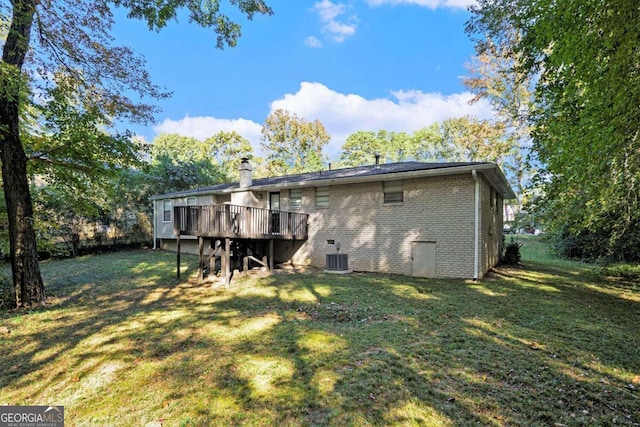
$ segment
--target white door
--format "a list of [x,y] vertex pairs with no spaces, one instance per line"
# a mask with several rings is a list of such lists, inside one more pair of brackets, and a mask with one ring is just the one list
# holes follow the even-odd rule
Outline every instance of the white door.
[[416,277],[436,277],[436,242],[413,242],[412,255],[412,275]]

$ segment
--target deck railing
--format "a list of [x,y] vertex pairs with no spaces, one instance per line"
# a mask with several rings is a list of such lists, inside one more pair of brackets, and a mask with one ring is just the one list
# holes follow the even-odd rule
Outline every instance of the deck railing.
[[174,233],[182,235],[190,235],[208,237],[219,237],[261,239],[307,239],[307,232],[308,214],[298,213],[227,204],[220,205],[190,206],[174,206]]

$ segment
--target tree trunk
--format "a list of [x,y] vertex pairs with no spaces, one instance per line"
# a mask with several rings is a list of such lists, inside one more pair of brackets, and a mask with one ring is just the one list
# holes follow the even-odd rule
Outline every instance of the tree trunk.
[[34,0],[15,0],[13,4],[13,13],[11,25],[3,50],[0,98],[0,160],[2,164],[2,178],[8,214],[11,262],[17,306],[26,306],[42,302],[45,298],[44,287],[40,272],[35,238],[33,209],[27,172],[27,158],[20,139],[20,124],[21,74],[25,56],[29,47],[31,30],[35,9]]

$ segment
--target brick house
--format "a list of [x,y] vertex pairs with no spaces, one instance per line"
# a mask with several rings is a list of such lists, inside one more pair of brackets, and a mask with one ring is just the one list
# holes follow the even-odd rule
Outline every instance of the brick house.
[[516,197],[497,164],[484,162],[434,163],[408,162],[355,167],[252,180],[250,163],[243,161],[240,166],[240,181],[187,191],[154,196],[154,239],[160,248],[200,254],[201,274],[204,267],[204,256],[221,255],[223,274],[229,277],[229,271],[240,267],[242,258],[269,265],[282,262],[326,268],[328,254],[340,253],[347,264],[341,268],[359,271],[386,272],[415,276],[479,279],[498,262],[502,252],[503,200]]

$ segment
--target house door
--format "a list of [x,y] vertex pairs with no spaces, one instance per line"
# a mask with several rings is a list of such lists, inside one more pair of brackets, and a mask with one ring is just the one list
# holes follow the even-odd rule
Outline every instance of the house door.
[[271,211],[271,228],[270,226],[271,233],[278,234],[280,233],[280,192],[274,192],[269,194],[269,207]]
[[413,242],[412,253],[412,275],[415,277],[436,277],[436,242]]

